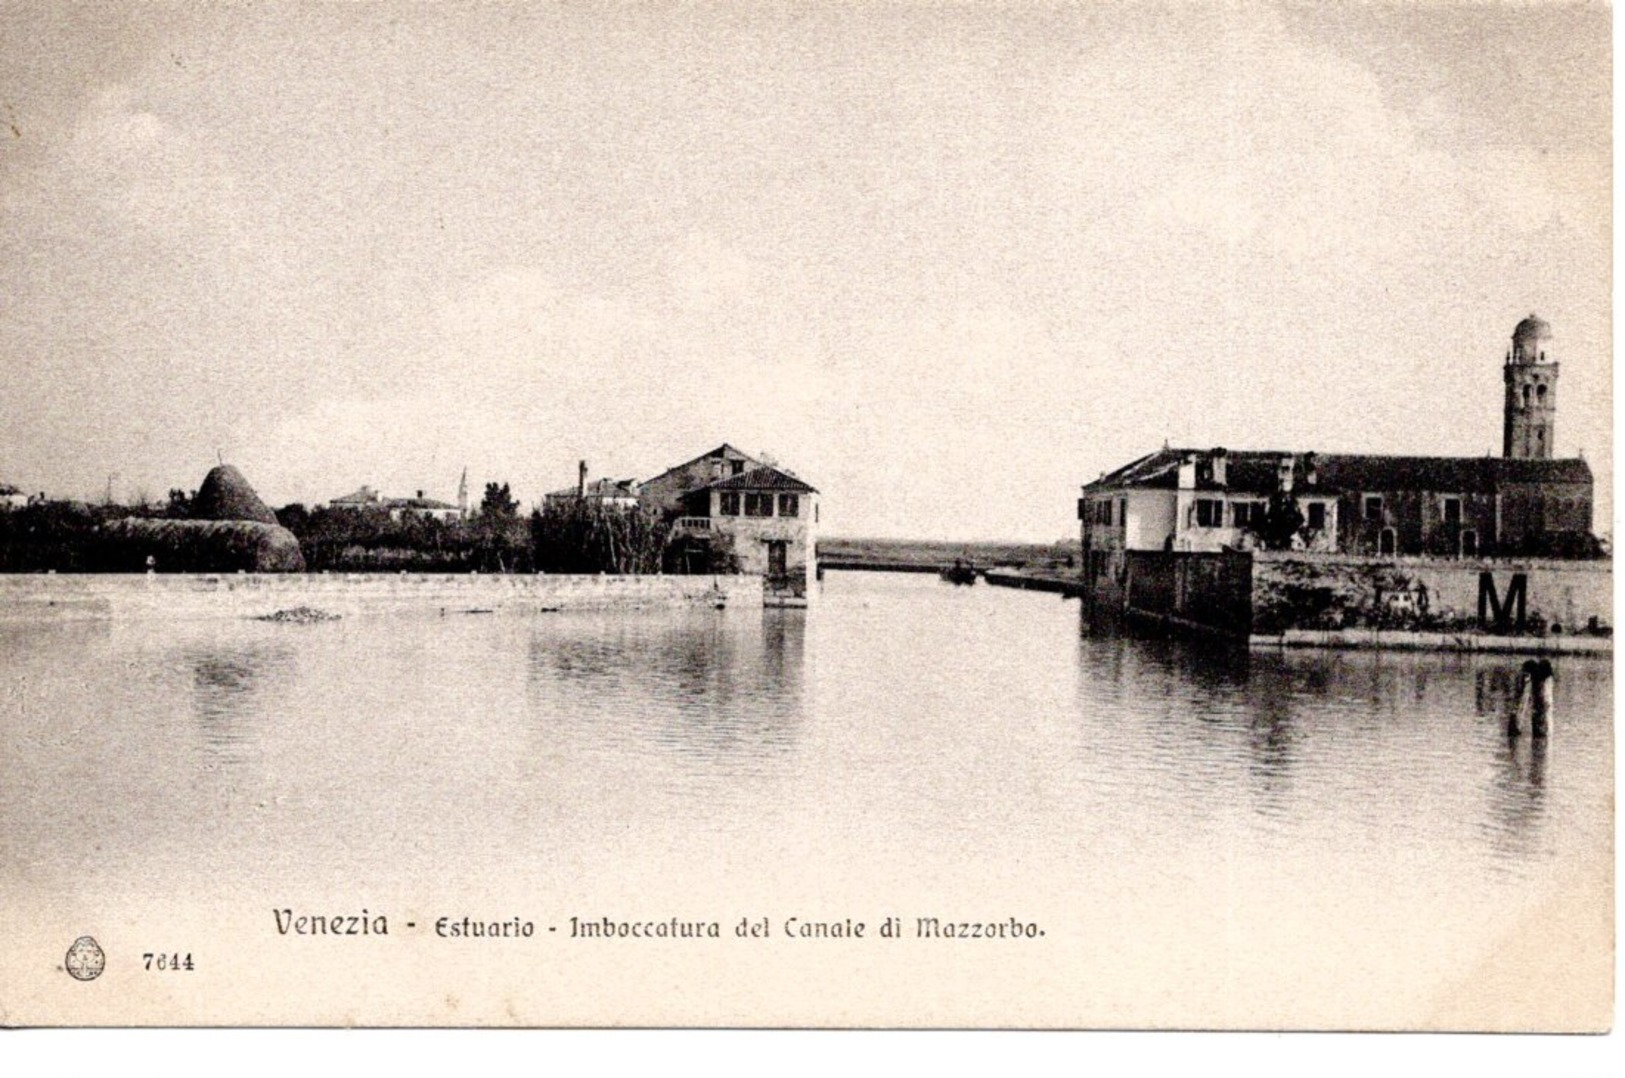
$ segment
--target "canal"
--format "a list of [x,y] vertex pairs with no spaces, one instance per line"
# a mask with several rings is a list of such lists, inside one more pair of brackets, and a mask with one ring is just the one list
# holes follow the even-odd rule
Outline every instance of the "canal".
[[[241,621],[12,626],[0,630],[0,909],[16,940],[62,942],[93,930],[114,959],[165,947],[194,951],[205,967],[165,1002],[110,993],[93,1006],[55,986],[22,1000],[90,1020],[185,1021],[207,1012],[206,991],[275,990],[274,1020],[396,1022],[994,1025],[1379,1028],[1583,1025],[1605,1007],[1611,970],[1612,804],[1611,664],[1565,657],[1557,666],[1555,735],[1546,746],[1503,735],[1518,662],[1512,657],[1367,652],[1247,653],[1087,635],[1075,604],[1047,594],[945,584],[924,574],[830,573],[813,609],[371,618],[299,626]],[[389,917],[385,939],[299,939],[278,931],[277,909]],[[570,939],[571,921],[720,923],[722,941]],[[432,930],[439,917],[535,924],[531,940],[448,942]],[[918,922],[1037,925],[1036,939],[914,939]],[[45,959],[13,946],[0,964],[7,984],[29,983]],[[862,939],[785,933],[796,924],[866,924]],[[738,937],[734,926],[760,921],[765,937]],[[905,929],[900,939],[878,935],[887,917]]]

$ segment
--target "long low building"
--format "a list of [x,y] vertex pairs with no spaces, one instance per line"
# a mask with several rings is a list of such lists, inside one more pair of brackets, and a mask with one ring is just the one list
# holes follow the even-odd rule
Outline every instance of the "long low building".
[[[1550,326],[1532,315],[1517,325],[1504,367],[1503,457],[1439,457],[1163,447],[1084,485],[1078,505],[1083,555],[1083,592],[1093,609],[1128,605],[1130,564],[1135,554],[1204,555],[1260,551],[1374,559],[1596,559],[1606,554],[1592,532],[1594,479],[1584,458],[1552,459],[1558,365],[1549,357]],[[1153,562],[1140,558],[1142,594]],[[1182,589],[1197,578],[1174,574]]]
[[1142,550],[1211,551],[1265,547],[1329,552],[1467,557],[1501,554],[1584,557],[1589,552],[1594,477],[1586,460],[1428,457],[1179,449],[1151,453],[1083,487],[1079,510],[1085,551]]

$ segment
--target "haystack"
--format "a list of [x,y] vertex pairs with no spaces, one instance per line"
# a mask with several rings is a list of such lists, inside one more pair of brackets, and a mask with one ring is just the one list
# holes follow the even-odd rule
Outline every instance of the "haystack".
[[192,506],[192,518],[198,520],[235,521],[252,521],[277,526],[278,521],[271,509],[263,502],[242,474],[234,466],[222,464],[210,470],[198,490]]
[[306,566],[297,539],[283,527],[251,521],[220,521],[125,518],[106,523],[101,532],[116,554],[110,555],[111,568],[130,572],[150,567],[164,572],[303,572]]

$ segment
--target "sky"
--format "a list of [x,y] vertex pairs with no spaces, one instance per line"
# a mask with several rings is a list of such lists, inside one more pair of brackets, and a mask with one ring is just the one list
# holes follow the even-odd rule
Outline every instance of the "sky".
[[1514,324],[1532,311],[1551,322],[1559,361],[1557,454],[1587,456],[1598,476],[1599,530],[1612,512],[1610,11],[1601,5],[809,4],[86,5],[0,1],[0,481],[58,496],[135,498],[195,487],[218,460],[237,465],[271,505],[321,502],[361,486],[452,500],[465,467],[473,490],[502,481],[526,504],[574,481],[579,458],[599,477],[646,478],[724,442],[771,457],[819,489],[826,535],[1051,541],[1075,534],[1078,485],[1162,445],[1472,456],[1501,451],[1501,367]]

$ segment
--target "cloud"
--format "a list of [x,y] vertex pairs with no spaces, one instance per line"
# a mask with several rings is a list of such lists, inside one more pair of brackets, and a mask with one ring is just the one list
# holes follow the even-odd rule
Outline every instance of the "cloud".
[[845,527],[948,535],[1068,528],[1073,485],[1171,438],[1205,444],[1313,444],[1350,450],[1479,451],[1496,437],[1499,350],[1512,322],[1533,307],[1555,322],[1566,359],[1561,437],[1602,456],[1607,438],[1608,146],[1582,135],[1545,139],[1543,117],[1607,110],[1585,70],[1554,63],[1483,73],[1473,34],[1492,52],[1534,26],[1570,41],[1570,25],[1540,12],[1439,10],[1397,35],[1386,14],[1176,6],[1156,9],[901,9],[887,13],[704,15],[659,38],[567,12],[398,19],[350,10],[167,30],[109,73],[85,67],[58,75],[49,111],[19,104],[24,146],[0,164],[1,352],[21,357],[8,451],[48,486],[71,464],[94,480],[109,457],[187,476],[223,445],[272,497],[323,498],[367,480],[402,490],[448,483],[463,466],[532,494],[569,481],[581,455],[606,475],[640,475],[725,440],[776,453],[827,490],[826,510]]
[[789,343],[768,353],[733,335],[722,311],[753,302],[748,261],[711,238],[691,236],[669,247],[660,261],[667,271],[651,290],[611,292],[570,287],[536,265],[499,267],[443,298],[419,354],[400,357],[401,379],[383,391],[319,397],[306,406],[255,425],[243,451],[269,464],[275,490],[299,497],[368,480],[412,490],[467,465],[485,477],[509,481],[528,498],[569,479],[577,457],[588,456],[604,474],[646,476],[725,439],[763,448],[786,430],[805,438],[820,396],[815,358],[807,348]]
[[83,107],[70,139],[63,145],[55,173],[120,224],[188,244],[230,245],[247,208],[239,194],[237,176],[224,157],[179,126],[136,104],[134,92],[128,85],[113,85],[92,96]]

